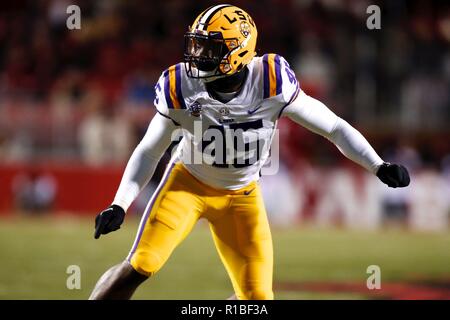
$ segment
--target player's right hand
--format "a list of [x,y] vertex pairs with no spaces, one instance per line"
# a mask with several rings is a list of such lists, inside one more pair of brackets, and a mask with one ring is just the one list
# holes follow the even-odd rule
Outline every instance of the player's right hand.
[[105,234],[119,229],[124,220],[125,215],[125,211],[119,206],[114,204],[109,207],[96,216],[95,223],[95,233],[94,238],[97,239],[99,238],[101,234]]
[[385,162],[379,168],[376,174],[381,181],[386,184],[391,188],[404,187],[408,186],[410,183],[410,177],[408,171],[403,165],[393,164]]

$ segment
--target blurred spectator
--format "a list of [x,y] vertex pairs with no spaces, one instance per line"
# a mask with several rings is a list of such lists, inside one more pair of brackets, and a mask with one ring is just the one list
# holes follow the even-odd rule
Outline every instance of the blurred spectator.
[[127,118],[123,115],[117,115],[120,110],[116,110],[110,106],[106,106],[106,102],[101,92],[93,90],[87,94],[85,103],[87,112],[80,125],[79,134],[79,140],[82,157],[86,163],[93,165],[99,165],[107,163],[122,163],[128,159],[131,153],[132,133]]
[[410,214],[409,225],[413,230],[440,231],[444,231],[448,230],[449,224],[449,212],[450,204],[447,186],[444,179],[436,169],[429,168],[417,176],[410,188],[410,192],[414,195],[410,200],[409,204],[412,210]]
[[[406,225],[410,216],[410,205],[412,196],[411,192],[411,188],[403,188],[394,190],[387,188],[383,188],[381,192],[381,201],[383,209],[383,216],[382,218],[384,225],[390,225],[399,226]],[[406,142],[399,144],[394,142],[391,147],[386,150],[383,155],[383,159],[388,162],[396,163],[400,163],[405,166],[413,177],[413,183],[415,183],[415,175],[422,166],[420,156],[415,149],[408,146]]]
[[303,204],[304,200],[302,196],[304,194],[300,188],[302,185],[294,183],[293,178],[288,169],[281,163],[278,172],[274,175],[264,175],[261,179],[261,186],[263,197],[268,215],[269,220],[274,223],[281,226],[288,226],[300,221]]
[[320,41],[316,35],[306,33],[302,35],[300,51],[298,57],[294,59],[294,68],[297,72],[298,76],[301,80],[301,85],[303,90],[316,97],[322,99],[329,96],[334,83],[335,75],[333,71],[335,67],[328,56],[322,52],[320,45]]
[[15,203],[18,208],[27,212],[34,213],[41,213],[46,212],[52,208],[57,192],[57,185],[55,180],[51,175],[43,173],[33,172],[28,173],[24,173],[15,177],[13,181],[13,193],[15,196]]

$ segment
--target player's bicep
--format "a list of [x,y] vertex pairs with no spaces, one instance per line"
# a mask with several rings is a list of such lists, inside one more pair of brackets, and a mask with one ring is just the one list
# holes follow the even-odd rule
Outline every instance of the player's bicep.
[[302,91],[301,90],[297,97],[283,110],[282,115],[289,117],[292,120],[313,132],[329,138],[333,131],[339,118],[336,114],[329,109],[326,105],[318,100],[311,97]]
[[168,107],[166,99],[164,95],[165,76],[164,72],[160,77],[154,88],[155,92],[155,94],[154,105],[158,112],[159,113],[167,116],[168,114]]
[[160,158],[171,144],[177,134],[176,130],[178,130],[180,126],[175,125],[172,120],[158,113],[157,113],[151,121],[145,134],[143,138],[140,142],[136,149],[141,152],[147,157],[156,158]]
[[[269,54],[267,60],[269,61],[268,65],[273,60],[273,65],[274,65],[272,78],[267,81],[270,85],[271,92],[274,91],[271,84],[276,83],[275,89],[276,87],[277,98],[279,105],[279,109],[277,109],[277,113],[278,119],[282,114],[284,109],[292,103],[297,97],[301,90],[300,89],[299,82],[294,72],[291,68],[288,62],[281,56],[277,55]],[[273,56],[273,59],[270,58]]]

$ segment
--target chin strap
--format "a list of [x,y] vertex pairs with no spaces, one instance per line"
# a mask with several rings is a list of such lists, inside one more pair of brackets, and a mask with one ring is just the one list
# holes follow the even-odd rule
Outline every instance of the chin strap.
[[227,77],[228,76],[223,74],[221,75],[212,76],[205,78],[200,78],[201,81],[205,83],[210,83],[217,80]]
[[[223,74],[213,75],[216,73],[217,69],[213,71],[209,71],[209,72],[197,70],[201,76],[199,79],[205,83],[210,83],[219,80],[216,86],[222,87],[226,87],[235,85],[237,83],[242,83],[245,78],[248,72],[248,69],[249,68],[245,67],[241,70],[231,75]],[[211,76],[207,75],[211,74]]]
[[[209,86],[213,89],[220,92],[226,92],[235,91],[239,89],[245,80],[247,76],[248,72],[248,68],[246,67],[240,71],[232,75],[227,75],[221,76],[212,81],[207,82],[212,84]],[[215,83],[210,83],[213,82]],[[227,90],[230,89],[232,90]]]

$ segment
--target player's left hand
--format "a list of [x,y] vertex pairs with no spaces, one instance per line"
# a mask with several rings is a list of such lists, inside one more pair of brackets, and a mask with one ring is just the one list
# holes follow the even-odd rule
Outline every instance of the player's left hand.
[[401,187],[407,187],[410,183],[410,178],[409,174],[407,170],[404,166],[400,165],[387,163],[385,161],[379,168],[376,174],[379,179],[390,187],[394,188]]
[[120,206],[116,205],[112,205],[106,209],[96,216],[95,223],[95,236],[94,234],[95,240],[99,238],[101,234],[106,234],[119,229],[124,220],[125,212]]

